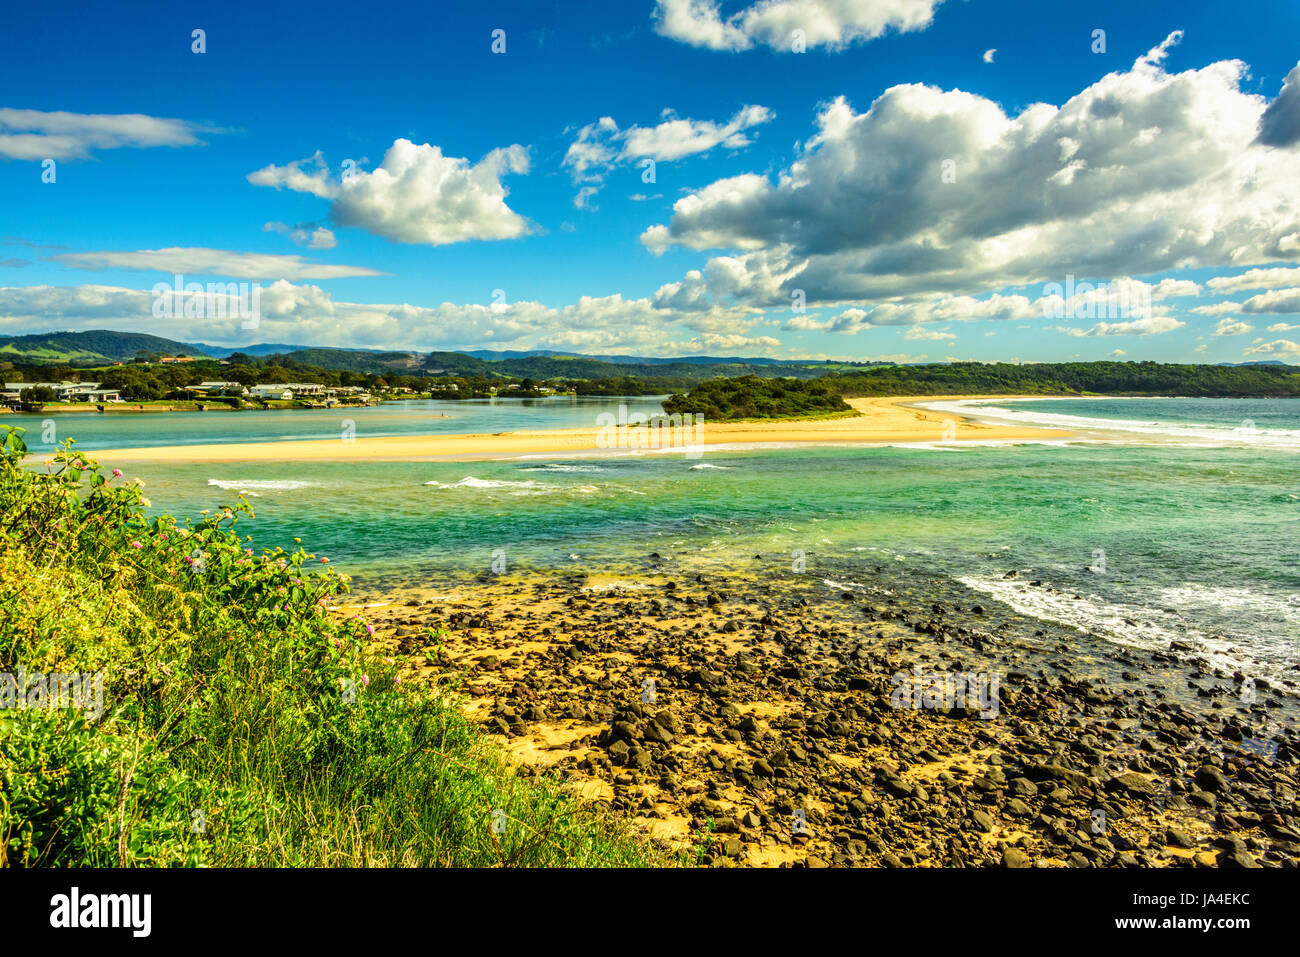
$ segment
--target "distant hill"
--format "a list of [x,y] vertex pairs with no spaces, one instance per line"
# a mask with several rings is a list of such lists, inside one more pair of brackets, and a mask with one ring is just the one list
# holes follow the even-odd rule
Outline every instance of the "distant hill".
[[[539,350],[519,351],[478,349],[480,350],[466,350],[463,354],[487,360],[505,360],[538,357],[561,357],[589,359],[620,365],[660,365],[678,363],[701,365],[778,365],[805,366],[809,364],[806,360],[786,360],[763,357],[715,357],[711,356],[655,357],[636,356],[621,354],[600,354],[594,355],[552,350]],[[860,366],[876,365],[880,363],[865,362],[861,363],[839,363],[843,365]]]
[[851,372],[873,367],[878,363],[826,362],[748,357],[697,356],[666,358],[623,355],[591,356],[554,350],[474,350],[470,352],[360,349],[308,346],[283,343],[256,343],[241,348],[182,342],[148,334],[96,330],[84,332],[61,332],[0,338],[0,358],[18,365],[90,367],[131,360],[141,353],[226,358],[237,353],[288,368],[303,366],[358,373],[445,376],[493,379],[557,379],[584,380],[633,378],[687,384],[713,377],[750,375],[810,379],[831,372]]
[[311,346],[280,343],[260,343],[239,347],[220,346],[201,343],[192,343],[193,347],[201,349],[208,355],[217,358],[224,358],[236,352],[241,352],[247,355],[258,357],[274,354],[283,354],[313,348]]
[[590,378],[617,375],[686,375],[697,378],[712,368],[715,374],[744,375],[752,372],[808,378],[827,371],[869,367],[877,363],[837,363],[783,360],[760,357],[726,357],[696,356],[669,358],[622,355],[593,356],[555,350],[504,350],[432,351],[344,348],[282,343],[258,343],[237,347],[179,341],[143,333],[96,330],[81,332],[60,332],[0,337],[0,358],[19,364],[90,366],[132,359],[141,353],[226,358],[236,353],[279,361],[289,360],[333,369],[366,372],[392,371],[469,376],[552,377]]
[[1283,362],[1279,360],[1257,360],[1259,361],[1239,362],[1237,363],[1229,362],[1217,363],[1221,366],[1287,366],[1292,364]]
[[0,359],[31,364],[48,363],[52,364],[89,365],[128,360],[143,352],[165,355],[181,355],[204,356],[209,354],[202,347],[148,334],[95,330],[83,332],[60,332],[0,337]]

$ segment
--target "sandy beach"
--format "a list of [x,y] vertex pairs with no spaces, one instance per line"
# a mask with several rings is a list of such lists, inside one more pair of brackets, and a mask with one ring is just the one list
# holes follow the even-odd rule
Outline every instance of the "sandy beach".
[[[558,454],[654,447],[640,444],[645,429],[628,429],[612,442],[595,422],[590,429],[526,430],[486,434],[448,434],[331,439],[94,450],[93,457],[106,462],[201,462],[349,460],[389,461],[439,459],[469,460],[533,454]],[[982,398],[964,395],[857,398],[846,400],[860,415],[822,420],[707,422],[688,432],[686,441],[694,448],[732,445],[821,443],[836,444],[879,444],[929,442],[972,442],[1061,439],[1071,437],[1072,432],[986,424],[964,417],[917,408],[914,402]]]

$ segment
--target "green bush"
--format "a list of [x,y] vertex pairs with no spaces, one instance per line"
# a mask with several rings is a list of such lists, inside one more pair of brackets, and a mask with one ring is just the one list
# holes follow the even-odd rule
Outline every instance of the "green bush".
[[329,610],[348,580],[303,550],[254,549],[236,525],[251,510],[243,500],[208,511],[193,523],[146,515],[143,488],[93,464],[69,442],[43,467],[25,467],[21,430],[9,430],[0,444],[0,673],[103,673],[103,713],[29,708],[0,709],[0,863],[22,866],[200,865],[219,866],[639,865],[656,860],[620,823],[574,801],[553,782],[522,780],[450,699],[401,684],[400,662],[368,653],[372,628],[358,617],[345,618]]

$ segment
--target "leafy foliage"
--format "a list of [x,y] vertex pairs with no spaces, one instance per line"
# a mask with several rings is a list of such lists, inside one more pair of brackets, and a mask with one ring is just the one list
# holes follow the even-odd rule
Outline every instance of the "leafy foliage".
[[712,419],[769,418],[824,414],[849,409],[840,397],[906,395],[1163,395],[1201,397],[1277,397],[1300,396],[1300,371],[1285,365],[1226,366],[1161,364],[1150,362],[1084,362],[1051,364],[960,363],[885,367],[833,373],[811,381],[761,379],[751,376],[702,382],[685,395],[676,394],[664,404],[667,412],[701,412]]
[[663,403],[666,413],[690,413],[703,414],[707,420],[730,420],[746,418],[778,418],[841,414],[853,412],[838,391],[824,379],[808,381],[779,379],[762,379],[755,376],[712,380],[698,385],[687,395],[675,394]]
[[[556,784],[520,779],[450,699],[402,683],[402,661],[376,656],[371,625],[329,607],[347,591],[347,579],[310,553],[272,548],[256,552],[236,524],[250,509],[243,500],[203,513],[194,523],[149,514],[142,485],[105,472],[67,442],[44,467],[26,467],[21,430],[8,429],[0,440],[0,674],[102,674],[102,710],[0,706],[0,865],[41,866],[184,865],[236,866],[640,864],[649,858],[620,824],[574,802]],[[498,835],[490,826],[498,808],[509,825]],[[10,703],[34,704],[25,687]]]
[[827,376],[824,381],[850,396],[948,394],[1075,394],[1170,395],[1200,397],[1276,397],[1300,395],[1300,369],[1283,365],[1222,366],[1100,361],[1050,364],[964,363],[899,366]]

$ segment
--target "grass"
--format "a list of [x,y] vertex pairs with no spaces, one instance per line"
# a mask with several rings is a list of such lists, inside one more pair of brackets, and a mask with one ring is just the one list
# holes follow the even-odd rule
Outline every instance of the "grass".
[[448,696],[401,685],[397,661],[367,656],[368,624],[330,613],[329,604],[347,590],[346,579],[306,552],[255,551],[235,526],[248,506],[239,502],[183,523],[168,517],[145,519],[143,490],[101,470],[68,444],[42,470],[19,467],[25,447],[15,429],[0,441],[0,673],[102,673],[103,714],[65,708],[0,708],[0,864],[15,866],[633,866],[673,863],[633,836],[624,821],[577,801],[552,780],[522,777]]

